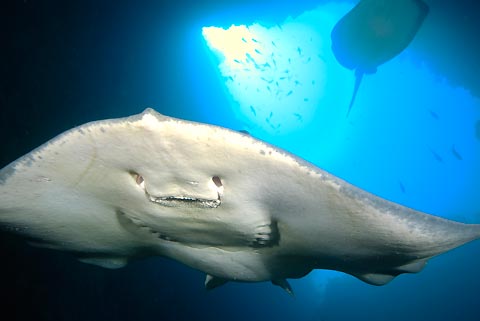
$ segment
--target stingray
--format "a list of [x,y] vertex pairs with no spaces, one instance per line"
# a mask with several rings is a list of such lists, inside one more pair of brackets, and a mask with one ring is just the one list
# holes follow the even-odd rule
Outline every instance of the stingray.
[[205,287],[210,289],[230,281],[260,282],[269,281],[293,293],[286,279],[303,277],[315,268],[342,271],[370,284],[383,285],[402,273],[419,272],[430,258],[480,237],[480,225],[460,223],[423,213],[383,199],[360,189],[307,162],[271,145],[239,132],[215,126],[176,119],[165,116],[147,108],[143,113],[125,118],[91,122],[65,132],[0,170],[0,225],[6,230],[23,235],[32,244],[71,253],[84,262],[110,268],[122,267],[132,260],[153,256],[169,257],[206,273]]
[[355,71],[355,82],[354,89],[347,114],[347,118],[354,102],[364,74],[372,74],[376,72],[378,66],[392,59],[406,48],[412,40],[419,29],[429,10],[427,5],[422,0],[361,0],[356,6],[343,17],[339,21],[334,27],[331,34],[332,50],[337,60],[342,66]]

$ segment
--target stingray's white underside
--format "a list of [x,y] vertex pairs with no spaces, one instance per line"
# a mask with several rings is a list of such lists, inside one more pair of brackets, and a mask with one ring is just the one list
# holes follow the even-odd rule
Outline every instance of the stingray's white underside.
[[379,198],[357,188],[286,152],[246,135],[219,127],[184,121],[163,116],[148,108],[141,114],[126,118],[92,122],[63,133],[0,171],[0,224],[25,235],[38,245],[71,252],[84,261],[107,267],[121,267],[134,258],[158,255],[172,258],[208,274],[206,285],[212,289],[228,280],[247,281],[270,281],[292,291],[284,279],[302,277],[313,269],[332,269],[351,274],[371,284],[385,284],[400,273],[420,271],[428,258],[480,237],[480,227],[450,221],[415,211]]

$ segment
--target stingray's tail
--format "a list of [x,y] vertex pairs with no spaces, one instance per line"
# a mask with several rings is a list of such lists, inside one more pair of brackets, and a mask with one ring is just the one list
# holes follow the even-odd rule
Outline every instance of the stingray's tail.
[[346,117],[348,118],[349,115],[352,107],[354,103],[356,96],[362,80],[363,78],[364,72],[358,69],[356,69],[355,74],[355,81],[354,88],[352,96],[347,113]]

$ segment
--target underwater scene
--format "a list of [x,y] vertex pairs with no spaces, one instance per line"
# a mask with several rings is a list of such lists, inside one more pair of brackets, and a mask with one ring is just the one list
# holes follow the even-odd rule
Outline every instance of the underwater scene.
[[0,102],[1,109],[0,196],[1,306],[4,320],[354,320],[479,320],[480,258],[480,65],[480,5],[474,0],[298,0],[294,1],[252,0],[105,1],[11,0],[1,3],[0,20],[2,24]]

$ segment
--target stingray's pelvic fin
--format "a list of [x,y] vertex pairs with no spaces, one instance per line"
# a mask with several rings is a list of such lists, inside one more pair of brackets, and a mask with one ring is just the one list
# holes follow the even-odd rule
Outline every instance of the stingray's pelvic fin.
[[348,118],[349,115],[352,107],[354,103],[356,96],[362,80],[363,78],[364,73],[362,70],[356,69],[355,74],[355,83],[353,92],[352,96],[347,113],[346,117]]
[[205,283],[205,287],[207,290],[211,290],[220,286],[223,285],[228,282],[228,280],[221,278],[215,277],[208,274],[206,276]]
[[271,281],[272,283],[273,284],[280,287],[286,291],[289,295],[294,296],[294,293],[292,288],[286,279],[275,279]]

